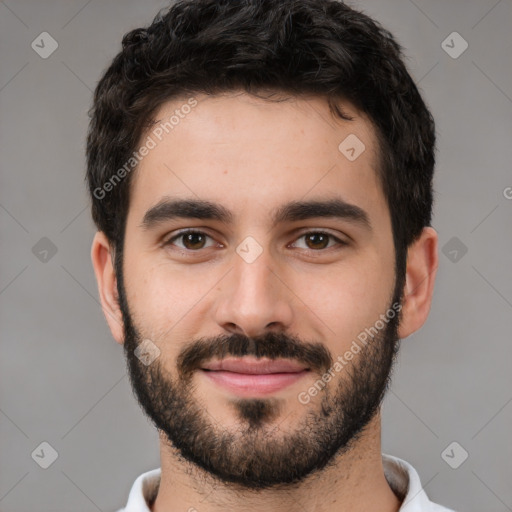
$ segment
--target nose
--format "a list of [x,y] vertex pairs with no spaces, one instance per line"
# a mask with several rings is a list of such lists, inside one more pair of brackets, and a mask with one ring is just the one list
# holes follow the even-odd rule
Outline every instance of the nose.
[[270,330],[280,332],[288,330],[294,319],[294,315],[292,307],[293,295],[290,284],[286,283],[286,277],[272,261],[268,251],[264,250],[256,260],[249,263],[237,254],[234,258],[234,268],[223,280],[216,310],[216,320],[219,326],[231,333],[244,334],[250,337],[263,335]]

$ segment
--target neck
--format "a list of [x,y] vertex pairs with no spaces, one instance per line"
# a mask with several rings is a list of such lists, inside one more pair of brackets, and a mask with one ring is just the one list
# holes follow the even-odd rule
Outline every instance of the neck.
[[160,431],[161,479],[158,495],[151,512],[179,511],[202,512],[223,512],[232,510],[280,512],[297,509],[297,503],[301,504],[301,509],[313,512],[367,512],[371,511],[388,512],[397,512],[400,507],[400,501],[393,492],[385,478],[381,454],[380,431],[380,414],[377,414],[359,438],[346,453],[337,456],[330,466],[294,486],[259,491],[236,488],[231,484],[219,482],[200,468],[184,461]]

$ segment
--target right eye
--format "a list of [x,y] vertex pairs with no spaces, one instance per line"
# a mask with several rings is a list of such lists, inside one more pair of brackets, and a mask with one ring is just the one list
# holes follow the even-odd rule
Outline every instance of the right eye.
[[188,251],[192,252],[196,252],[201,249],[213,246],[204,246],[205,242],[208,238],[212,240],[212,237],[201,231],[193,229],[185,229],[173,236],[163,243],[163,247],[175,245],[177,244],[173,243],[177,240],[181,240],[183,245],[177,245],[178,248]]

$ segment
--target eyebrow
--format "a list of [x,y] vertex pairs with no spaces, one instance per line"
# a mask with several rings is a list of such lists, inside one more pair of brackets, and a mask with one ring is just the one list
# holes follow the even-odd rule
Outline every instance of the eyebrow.
[[[369,231],[372,230],[369,215],[360,207],[346,202],[339,198],[325,200],[295,201],[287,203],[276,209],[271,214],[271,220],[275,226],[280,223],[298,221],[316,218],[336,218],[348,221],[361,226]],[[147,210],[139,227],[146,231],[150,230],[167,221],[181,218],[185,219],[215,220],[227,224],[232,224],[234,219],[233,213],[221,204],[199,199],[172,199],[165,196],[161,201]]]

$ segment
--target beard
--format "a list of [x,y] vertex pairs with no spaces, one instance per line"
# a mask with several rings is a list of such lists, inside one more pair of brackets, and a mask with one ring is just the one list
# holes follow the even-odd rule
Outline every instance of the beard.
[[[282,413],[283,400],[274,397],[229,399],[238,419],[236,429],[230,429],[216,421],[194,394],[193,378],[202,365],[214,358],[250,356],[291,359],[304,365],[320,378],[333,366],[333,356],[323,344],[305,341],[283,333],[269,332],[261,336],[251,338],[238,334],[192,340],[183,347],[176,360],[176,367],[172,373],[162,365],[162,357],[145,366],[134,352],[144,339],[140,329],[136,326],[130,313],[120,269],[117,274],[119,301],[124,323],[124,351],[133,392],[146,415],[163,434],[185,464],[190,463],[205,476],[211,475],[216,481],[244,489],[291,488],[315,473],[334,465],[336,457],[348,452],[378,411],[389,384],[392,369],[399,345],[398,332],[400,318],[399,311],[343,368],[308,405],[300,405],[305,411],[291,430],[279,428],[286,418]],[[402,288],[397,281],[390,306],[400,304]]]

